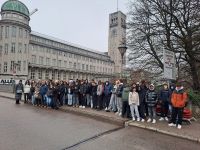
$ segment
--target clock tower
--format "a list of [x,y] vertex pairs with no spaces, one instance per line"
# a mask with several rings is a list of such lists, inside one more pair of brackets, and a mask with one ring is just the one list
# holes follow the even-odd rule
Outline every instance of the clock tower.
[[[123,63],[122,62],[122,58],[118,48],[122,43],[126,42],[126,15],[121,12],[122,11],[118,11],[109,15],[109,29],[108,46],[108,53],[111,58],[111,60],[113,60],[115,64],[114,71],[116,73],[121,73],[122,71],[122,67]],[[126,53],[124,56],[124,60],[126,55]]]

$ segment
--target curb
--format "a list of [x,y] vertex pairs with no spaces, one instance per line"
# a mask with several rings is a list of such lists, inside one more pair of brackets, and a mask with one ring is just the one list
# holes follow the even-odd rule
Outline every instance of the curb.
[[131,126],[140,128],[156,132],[167,135],[180,138],[188,140],[195,142],[200,143],[200,138],[196,138],[191,136],[185,135],[180,134],[171,132],[165,130],[154,128],[156,127],[151,127],[137,123],[133,123],[132,121],[129,121],[125,123],[126,126],[130,126],[131,128]]
[[[75,115],[87,117],[95,120],[104,122],[120,126],[124,126],[125,122],[129,119],[124,119],[124,120],[119,118],[119,119],[117,118],[106,116],[105,115],[93,114],[83,110],[75,108],[69,107],[68,107],[65,109],[61,107],[62,108],[57,109],[60,111],[70,113]],[[13,100],[15,99],[8,96],[4,96],[0,95],[0,97],[9,99]],[[23,101],[22,99],[21,101]]]

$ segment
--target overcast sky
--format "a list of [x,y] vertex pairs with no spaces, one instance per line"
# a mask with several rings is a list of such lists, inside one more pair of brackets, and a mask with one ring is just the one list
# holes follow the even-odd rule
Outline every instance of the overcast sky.
[[[38,12],[37,12],[31,16],[30,27],[31,25],[32,30],[38,32],[52,36],[70,42],[77,44],[103,52],[107,51],[108,43],[108,24],[109,14],[117,10],[117,0],[21,0],[29,9],[30,12],[36,8],[38,8]],[[126,14],[129,0],[119,0],[119,9]],[[0,0],[1,5],[7,0]]]

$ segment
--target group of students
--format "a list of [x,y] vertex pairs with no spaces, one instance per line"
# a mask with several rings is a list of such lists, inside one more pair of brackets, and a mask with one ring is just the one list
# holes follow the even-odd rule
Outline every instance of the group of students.
[[93,80],[90,81],[86,80],[75,80],[77,81],[69,80],[68,82],[64,81],[55,81],[51,80],[45,81],[31,81],[27,80],[23,86],[21,79],[15,88],[15,92],[16,104],[18,104],[21,99],[22,93],[24,93],[24,103],[31,102],[35,106],[47,107],[48,108],[57,109],[62,106],[65,105],[82,108],[90,107],[90,108],[98,110],[104,110],[108,112],[115,112],[115,114],[124,117],[131,117],[133,121],[139,121],[144,122],[145,120],[148,122],[156,123],[156,107],[158,104],[161,105],[161,116],[159,122],[165,120],[169,122],[169,126],[177,126],[178,129],[181,129],[182,121],[183,110],[185,106],[187,99],[187,94],[184,90],[180,82],[177,83],[176,86],[171,86],[169,87],[167,83],[164,83],[162,89],[158,91],[155,90],[155,86],[144,81],[139,82],[130,84],[128,83],[123,83],[123,80],[117,80],[113,84],[108,81],[104,82],[98,81],[98,84]]

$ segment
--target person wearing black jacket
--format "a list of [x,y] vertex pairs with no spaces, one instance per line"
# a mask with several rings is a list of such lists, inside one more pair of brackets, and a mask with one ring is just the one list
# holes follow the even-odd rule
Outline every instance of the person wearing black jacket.
[[80,93],[79,92],[80,88],[79,81],[76,81],[74,86],[73,99],[73,105],[74,107],[78,107],[79,105],[79,95]]
[[146,87],[146,82],[144,80],[140,83],[142,84],[140,86],[137,82],[136,87],[136,91],[138,92],[139,96],[139,101],[140,99],[139,105],[140,103],[139,108],[139,113],[141,118],[141,122],[144,122],[146,118],[145,113],[147,109],[146,103],[145,100],[146,93],[148,90],[147,85]]
[[122,81],[118,80],[117,84],[116,95],[117,99],[116,97],[117,101],[117,106],[118,112],[115,113],[120,116],[122,115],[122,99],[123,85]]
[[58,95],[60,106],[63,106],[64,102],[63,104],[65,92],[65,86],[63,81],[61,81],[59,86],[58,89]]
[[86,89],[84,81],[82,79],[80,87],[80,106],[78,107],[82,108],[85,108],[86,104]]
[[92,84],[91,89],[92,101],[93,107],[91,108],[97,109],[97,85],[95,81],[93,81]]

